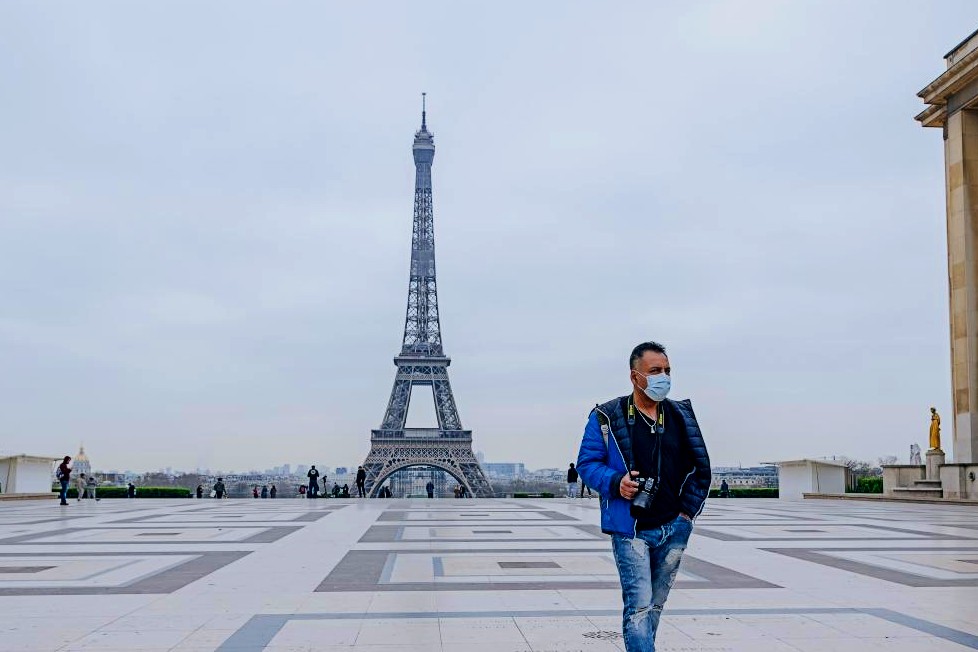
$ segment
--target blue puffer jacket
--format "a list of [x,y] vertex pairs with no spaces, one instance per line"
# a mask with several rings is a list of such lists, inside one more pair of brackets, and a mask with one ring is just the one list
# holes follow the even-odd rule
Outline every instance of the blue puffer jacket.
[[[586,485],[598,491],[601,496],[601,528],[604,533],[635,537],[636,520],[630,515],[630,501],[620,497],[619,486],[622,478],[632,466],[632,444],[626,417],[621,407],[623,398],[617,398],[596,407],[591,413],[582,438],[577,464],[577,468]],[[688,440],[694,463],[680,489],[680,502],[682,511],[694,517],[699,516],[708,495],[711,479],[710,461],[705,443],[689,400],[675,401],[667,399],[662,403],[666,419],[675,419],[684,425],[683,431]],[[599,411],[605,417],[610,427],[609,441],[606,447],[598,416]]]

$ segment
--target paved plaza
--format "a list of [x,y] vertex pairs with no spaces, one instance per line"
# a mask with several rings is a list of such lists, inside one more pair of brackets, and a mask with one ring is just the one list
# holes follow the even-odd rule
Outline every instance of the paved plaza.
[[[598,500],[165,500],[74,501],[63,509],[53,501],[0,502],[0,650],[150,650],[211,651],[306,650],[510,652],[620,650],[620,594],[608,539],[598,531]],[[978,507],[837,501],[782,502],[777,500],[713,499],[699,518],[658,634],[660,651],[945,651],[978,649]]]

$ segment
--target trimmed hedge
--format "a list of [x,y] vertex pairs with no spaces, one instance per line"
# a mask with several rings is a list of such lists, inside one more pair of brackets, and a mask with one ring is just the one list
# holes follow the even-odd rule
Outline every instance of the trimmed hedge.
[[[191,495],[191,490],[183,487],[136,487],[135,498],[189,498]],[[127,498],[128,494],[127,487],[98,487],[95,495],[99,498]],[[77,498],[78,494],[77,488],[70,487],[67,493],[67,497],[73,499]],[[60,489],[52,491],[56,494],[60,492]]]
[[883,480],[881,476],[871,476],[867,477],[861,477],[857,479],[857,483],[854,489],[851,490],[850,493],[858,493],[879,494],[883,494]]
[[[779,490],[776,488],[729,488],[729,497],[734,498],[779,498]],[[710,490],[709,495],[710,498],[719,498],[720,490],[715,488]]]
[[521,492],[517,492],[513,494],[513,498],[554,498],[556,495],[550,492],[533,493]]

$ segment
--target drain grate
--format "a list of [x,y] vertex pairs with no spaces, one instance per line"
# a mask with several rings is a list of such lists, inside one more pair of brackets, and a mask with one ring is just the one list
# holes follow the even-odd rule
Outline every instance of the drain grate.
[[582,635],[586,638],[600,640],[615,640],[623,638],[622,634],[616,631],[600,630],[601,631],[587,632]]

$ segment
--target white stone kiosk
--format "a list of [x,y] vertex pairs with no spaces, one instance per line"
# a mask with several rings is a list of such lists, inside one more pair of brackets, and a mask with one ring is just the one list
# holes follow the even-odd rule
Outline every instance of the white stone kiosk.
[[779,500],[804,500],[804,494],[845,494],[848,468],[844,462],[833,460],[807,459],[793,460],[776,462],[779,469]]
[[60,461],[59,457],[22,454],[0,454],[0,497],[19,495],[44,495],[48,497],[52,496],[53,472],[55,462]]

